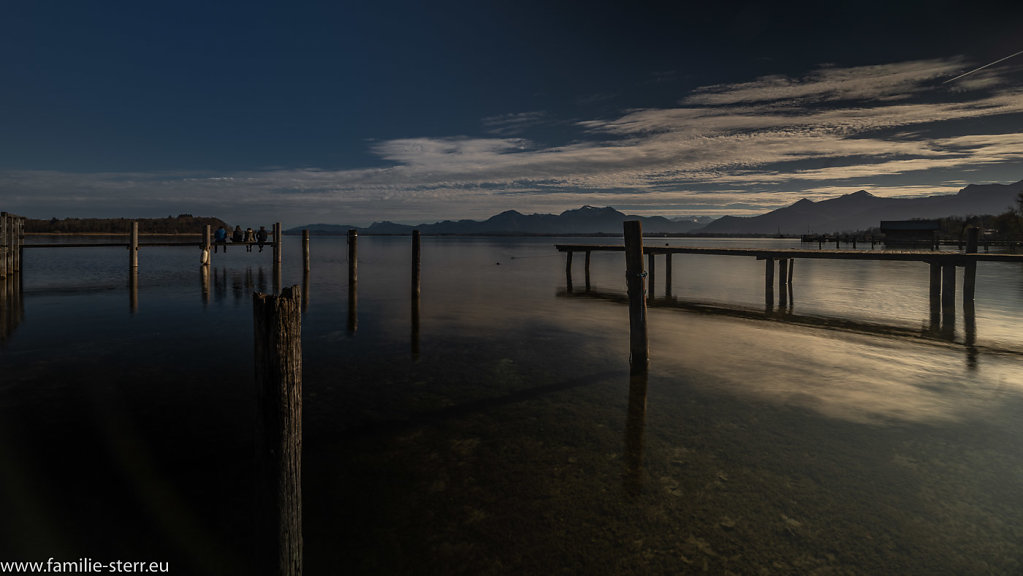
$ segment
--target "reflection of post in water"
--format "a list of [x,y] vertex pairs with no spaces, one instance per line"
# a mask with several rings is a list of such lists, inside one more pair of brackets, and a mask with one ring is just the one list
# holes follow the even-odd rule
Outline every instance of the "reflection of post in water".
[[358,234],[356,230],[350,229],[348,232],[348,250],[349,272],[348,311],[348,329],[351,333],[357,331],[358,324],[357,307],[358,267],[358,254],[357,250]]
[[572,268],[573,257],[573,253],[570,249],[567,253],[566,262],[566,287],[568,292],[570,293],[573,291]]
[[129,286],[129,305],[131,314],[134,315],[138,309],[138,270],[136,266],[130,269],[128,282]]
[[309,289],[310,273],[307,268],[303,273],[302,294],[301,305],[301,309],[303,314],[307,312],[308,308],[309,296]]
[[0,278],[0,342],[5,342],[13,333],[23,319],[23,304],[21,296],[21,272],[10,272],[4,277]]
[[204,305],[208,305],[210,300],[210,267],[206,265],[200,267],[200,280],[202,299]]
[[418,357],[419,353],[419,332],[421,289],[421,235],[419,230],[412,231],[412,259],[411,282],[411,351],[414,357]]
[[974,301],[964,302],[964,331],[965,345],[967,349],[967,365],[971,368],[976,368],[978,353],[976,346],[976,325],[975,306]]
[[263,573],[277,575],[296,575],[302,573],[303,556],[301,474],[302,462],[302,371],[300,294],[296,285],[275,296],[255,292],[253,297],[255,376],[257,411],[258,502],[260,502],[257,545],[263,557],[259,563],[264,569]]
[[625,460],[624,485],[626,492],[634,495],[639,493],[642,487],[643,444],[645,423],[648,376],[646,371],[631,373],[630,378],[628,409],[625,432]]

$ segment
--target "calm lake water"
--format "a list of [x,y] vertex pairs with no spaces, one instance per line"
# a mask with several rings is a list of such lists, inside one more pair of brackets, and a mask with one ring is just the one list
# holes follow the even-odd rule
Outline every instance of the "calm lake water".
[[[791,305],[765,312],[762,261],[743,257],[674,256],[671,298],[664,298],[664,260],[657,258],[655,297],[649,311],[650,373],[630,379],[623,254],[594,252],[589,292],[584,285],[582,254],[576,255],[571,293],[556,243],[620,243],[620,239],[424,238],[419,332],[412,334],[409,238],[360,237],[356,317],[349,307],[346,238],[312,238],[312,272],[304,279],[298,237],[285,237],[283,284],[303,289],[304,424],[303,483],[306,574],[1020,574],[1023,568],[1023,266],[980,262],[974,311],[936,320],[928,309],[928,267],[922,263],[796,260]],[[210,271],[201,274],[197,248],[142,247],[135,297],[128,288],[127,255],[122,248],[26,249],[19,290],[7,287],[0,369],[0,560],[168,561],[173,574],[242,574],[254,572],[254,429],[252,292],[272,290],[271,250],[214,254]],[[646,244],[800,248],[798,240],[647,239]]]

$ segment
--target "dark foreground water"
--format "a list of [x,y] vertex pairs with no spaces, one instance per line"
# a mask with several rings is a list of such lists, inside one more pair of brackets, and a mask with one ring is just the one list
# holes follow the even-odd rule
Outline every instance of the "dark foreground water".
[[[304,287],[304,533],[306,574],[1018,574],[1023,572],[1023,270],[1015,265],[980,263],[975,311],[934,322],[927,301],[927,265],[914,263],[796,261],[791,308],[764,313],[763,263],[750,258],[675,256],[672,300],[663,299],[663,259],[650,312],[651,370],[645,379],[629,379],[623,255],[594,253],[590,292],[584,290],[581,257],[567,293],[564,258],[549,239],[424,239],[419,333],[411,331],[408,238],[361,238],[357,307],[351,315],[344,238],[313,238],[312,272],[303,279],[297,238],[287,237],[283,284]],[[251,574],[256,568],[252,292],[272,290],[270,252],[214,254],[211,272],[200,274],[196,248],[142,248],[136,296],[128,290],[127,255],[119,248],[26,250],[20,289],[7,288],[0,373],[0,560],[167,561],[173,574]],[[785,241],[720,241],[729,246],[799,246]],[[718,313],[694,310],[693,303],[714,305]]]

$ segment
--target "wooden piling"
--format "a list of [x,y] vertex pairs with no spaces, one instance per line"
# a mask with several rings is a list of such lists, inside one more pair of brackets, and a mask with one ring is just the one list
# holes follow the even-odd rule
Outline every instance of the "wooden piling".
[[270,573],[277,575],[301,575],[303,565],[302,504],[301,476],[302,466],[302,384],[301,299],[298,286],[293,286],[274,296],[255,292],[253,299],[255,375],[259,456],[262,471],[260,475],[264,508],[261,512],[261,532],[266,544],[261,550],[266,554],[264,565]]
[[275,222],[273,225],[273,252],[274,264],[279,267],[282,265],[283,241],[282,227],[280,222]]
[[626,258],[626,274],[630,316],[630,367],[633,374],[648,371],[649,353],[647,334],[646,298],[644,292],[644,280],[646,275],[643,269],[643,251],[642,228],[640,221],[630,220],[623,223]]
[[6,278],[8,273],[8,254],[10,250],[8,227],[9,215],[5,212],[0,212],[0,278]]
[[566,287],[568,292],[572,292],[573,286],[572,277],[572,273],[573,251],[568,251],[566,259]]
[[590,273],[591,251],[586,249],[585,254],[584,274],[585,278],[585,287],[586,291],[589,291],[591,287],[590,277]]
[[138,221],[132,221],[130,227],[129,238],[129,244],[128,248],[129,252],[129,269],[132,271],[137,271],[138,265],[139,233],[139,226]]
[[943,309],[954,309],[955,305],[956,277],[956,265],[949,263],[942,266],[941,304]]
[[211,225],[206,224],[204,228],[203,247],[202,245],[203,254],[201,258],[201,264],[205,266],[210,266],[212,251],[212,242]]
[[411,272],[411,294],[413,299],[419,298],[421,291],[421,234],[419,230],[413,230],[411,242],[412,253]]
[[779,303],[780,307],[786,307],[788,299],[788,294],[787,290],[788,286],[788,259],[784,258],[778,259],[778,273]]
[[304,229],[302,233],[303,261],[303,272],[310,272],[310,233],[308,229]]
[[358,324],[357,305],[358,279],[358,232],[354,229],[349,229],[348,234],[349,287],[348,302],[348,330],[353,333],[357,331]]
[[774,258],[765,258],[765,303],[768,310],[773,309],[774,293],[774,283],[775,265]]
[[665,254],[665,297],[670,299],[672,292],[672,255],[670,252]]
[[[976,260],[970,260],[964,266],[963,289],[963,303],[974,302],[976,279],[976,269],[977,265]],[[967,239],[966,252],[972,254],[977,253],[978,249],[979,229],[976,227],[970,227],[967,231]]]
[[413,230],[412,235],[412,259],[411,282],[411,332],[410,337],[411,351],[414,358],[418,358],[419,354],[419,344],[421,289],[421,234],[419,230]]
[[652,300],[655,296],[655,289],[656,285],[655,280],[655,254],[652,252],[648,254],[648,269],[649,267],[647,283],[647,297]]
[[794,259],[788,259],[788,276],[787,283],[789,286],[791,291],[792,282],[794,270]]

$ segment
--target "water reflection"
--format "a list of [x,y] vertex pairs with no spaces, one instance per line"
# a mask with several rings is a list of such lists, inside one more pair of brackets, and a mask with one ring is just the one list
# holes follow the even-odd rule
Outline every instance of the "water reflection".
[[647,399],[648,372],[641,371],[630,375],[628,408],[625,432],[625,468],[623,482],[626,493],[637,496],[642,490],[643,478],[643,454]]
[[22,281],[20,273],[10,273],[4,278],[0,278],[0,343],[6,343],[25,316],[22,296]]

